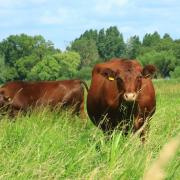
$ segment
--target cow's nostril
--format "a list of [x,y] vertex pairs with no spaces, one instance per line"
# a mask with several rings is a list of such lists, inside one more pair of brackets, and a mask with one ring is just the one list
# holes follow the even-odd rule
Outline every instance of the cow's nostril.
[[126,99],[128,99],[128,96],[125,92],[124,97]]

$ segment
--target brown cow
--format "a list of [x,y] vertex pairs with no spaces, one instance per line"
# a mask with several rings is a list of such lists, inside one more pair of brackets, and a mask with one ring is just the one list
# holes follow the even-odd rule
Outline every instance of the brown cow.
[[88,88],[85,82],[80,80],[64,80],[62,81],[51,81],[29,82],[19,81],[9,82],[4,85],[0,88],[0,106],[1,108],[10,109],[11,115],[14,116],[16,112],[19,112],[20,110],[25,111],[29,108],[31,107],[32,108],[38,106],[43,106],[48,105],[54,108],[56,106],[64,107],[69,106],[73,107],[74,113],[84,115],[84,89],[81,84],[85,84],[84,85],[88,91]]
[[[155,97],[155,93],[153,85],[150,77],[153,75],[156,69],[153,65],[148,65],[143,68],[136,60],[118,59],[113,59],[107,62],[98,64],[94,67],[92,74],[92,79],[90,88],[88,93],[87,102],[87,111],[90,118],[95,125],[100,127],[104,132],[111,132],[118,126],[126,134],[131,126],[134,133],[144,124],[145,120],[152,116],[155,111],[156,102]],[[141,136],[143,135],[144,131],[143,129]]]

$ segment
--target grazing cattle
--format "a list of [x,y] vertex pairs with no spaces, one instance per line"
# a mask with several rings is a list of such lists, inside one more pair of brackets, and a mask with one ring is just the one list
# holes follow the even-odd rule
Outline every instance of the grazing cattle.
[[[154,88],[151,79],[151,77],[157,69],[152,65],[148,65],[143,68],[136,60],[118,59],[113,59],[107,62],[98,64],[96,64],[92,72],[92,79],[88,94],[87,101],[87,111],[90,118],[95,125],[101,128],[104,132],[108,132],[110,133],[117,127],[123,131],[126,134],[131,127],[134,133],[143,126],[144,122],[152,116],[155,111],[156,101]],[[144,129],[141,133],[141,137],[144,133]]]
[[16,112],[21,111],[19,110],[25,111],[29,108],[32,108],[38,106],[43,106],[48,105],[51,107],[64,107],[69,106],[73,108],[73,112],[79,114],[84,114],[84,88],[82,87],[82,83],[86,88],[88,91],[88,88],[85,82],[80,80],[64,80],[62,81],[50,81],[30,82],[16,81],[7,83],[0,88],[0,107],[6,109],[10,110],[11,115],[14,116]]

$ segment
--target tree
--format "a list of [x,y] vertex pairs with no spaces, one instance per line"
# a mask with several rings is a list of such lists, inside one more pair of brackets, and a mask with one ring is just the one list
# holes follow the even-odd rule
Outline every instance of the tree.
[[173,40],[170,36],[170,35],[166,33],[167,34],[164,34],[163,38],[158,42],[157,43],[154,48],[156,51],[164,51],[173,50],[174,48],[174,44]]
[[15,65],[16,61],[17,60],[23,57],[31,55],[34,53],[35,54],[41,59],[42,59],[44,55],[48,54],[51,52],[55,52],[55,50],[52,43],[50,41],[46,42],[45,39],[41,36],[34,36],[34,37],[26,35],[27,34],[22,34],[20,35],[12,35],[10,36],[6,39],[2,41],[0,45],[1,51],[4,55],[5,61],[5,63],[10,65],[13,66]]
[[163,36],[163,39],[168,39],[172,41],[173,41],[173,40],[169,34],[167,33],[166,32]]
[[104,29],[101,29],[99,32],[98,36],[97,45],[98,51],[100,58],[104,60],[105,58],[106,44],[105,45],[106,37]]
[[153,46],[160,42],[161,38],[159,34],[157,34],[159,33],[155,31],[153,34],[148,33],[150,34],[147,33],[147,35],[146,33],[143,39],[143,44],[142,42],[143,46],[144,46],[148,47]]
[[173,78],[179,78],[180,80],[180,66],[178,66],[174,69],[175,70],[170,72],[170,76]]
[[47,42],[42,36],[38,35],[39,36],[34,36],[33,39],[34,39],[33,50],[33,54],[34,54],[40,59],[42,59],[44,56],[49,55],[50,55],[61,52],[61,50],[57,49],[54,48],[54,44],[50,41],[48,40]]
[[80,61],[80,57],[78,53],[74,52],[65,52],[61,53],[57,53],[53,55],[50,55],[46,56],[33,67],[30,72],[27,76],[29,80],[55,80],[59,79],[70,78],[74,77],[77,72],[77,69],[79,65]]
[[4,65],[8,67],[9,73],[13,72],[11,77],[12,79],[10,80],[18,79],[22,80],[27,78],[27,74],[36,63],[42,60],[45,56],[59,52],[59,50],[55,49],[52,42],[48,41],[47,41],[41,36],[40,35],[36,36],[29,36],[25,34],[21,34],[19,35],[12,35],[7,38],[0,43],[0,51],[4,58]]
[[21,36],[17,35],[12,35],[8,37],[8,38],[2,41],[0,47],[5,59],[5,63],[11,66],[15,66],[13,65],[15,64],[17,59],[21,58],[21,57],[30,55],[32,53],[33,43],[33,39],[31,37],[24,34],[19,35]]
[[21,58],[17,60],[15,65],[17,70],[18,75],[20,80],[26,79],[28,74],[35,65],[40,61],[41,61],[37,55],[33,54],[32,55],[26,56]]
[[179,63],[180,66],[180,38],[179,40],[175,40],[174,43],[174,49],[173,47],[174,53]]
[[80,64],[79,69],[83,68],[81,67],[91,66],[96,63],[99,58],[98,50],[97,49],[96,42],[92,39],[80,38],[82,39],[75,40],[71,45],[70,50],[74,51],[78,53],[79,53],[80,57],[81,57],[80,60]]
[[0,84],[4,83],[6,81],[6,77],[5,72],[6,74],[6,69],[4,61],[4,57],[2,56],[0,56]]
[[101,29],[98,34],[97,30],[92,30],[86,31],[78,38],[74,41],[72,42],[71,46],[66,49],[75,51],[79,53],[81,57],[81,63],[80,68],[87,66],[90,66],[94,64],[101,59],[102,60],[109,60],[110,58],[117,57],[121,57],[125,55],[125,44],[123,39],[123,35],[121,34],[116,26],[112,26],[114,27],[109,27],[106,31],[103,29]]
[[75,75],[76,78],[84,79],[89,80],[91,78],[92,68],[93,67],[84,67],[78,71],[77,72]]
[[30,73],[27,74],[27,79],[32,80],[54,80],[59,78],[59,72],[60,66],[54,57],[49,55],[49,56],[44,57],[43,60],[38,63],[31,69]]
[[126,48],[126,56],[131,59],[132,59],[136,58],[139,54],[140,53],[141,43],[139,39],[139,36],[133,36],[132,38],[131,36],[127,43]]
[[105,50],[103,55],[102,53],[102,58],[106,60],[108,60],[114,57],[121,57],[125,54],[124,52],[125,48],[125,44],[123,38],[123,36],[119,31],[116,26],[112,26],[114,27],[111,27],[106,30],[105,39]]
[[86,31],[80,36],[79,40],[80,39],[94,40],[96,42],[97,42],[98,34],[97,30],[93,30],[91,29]]
[[77,52],[69,51],[70,52],[58,53],[52,56],[55,58],[59,65],[60,69],[59,68],[60,76],[61,77],[65,77],[72,78],[76,73],[80,64],[80,56]]
[[4,82],[9,81],[13,79],[17,79],[18,77],[18,75],[16,69],[14,67],[10,67],[10,66],[5,64],[5,61],[3,56],[0,56],[0,83],[6,83]]

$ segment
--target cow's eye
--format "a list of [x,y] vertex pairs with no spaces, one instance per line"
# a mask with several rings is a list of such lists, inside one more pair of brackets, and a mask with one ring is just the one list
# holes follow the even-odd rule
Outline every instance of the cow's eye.
[[123,79],[119,76],[117,76],[116,79],[119,83],[123,83]]

